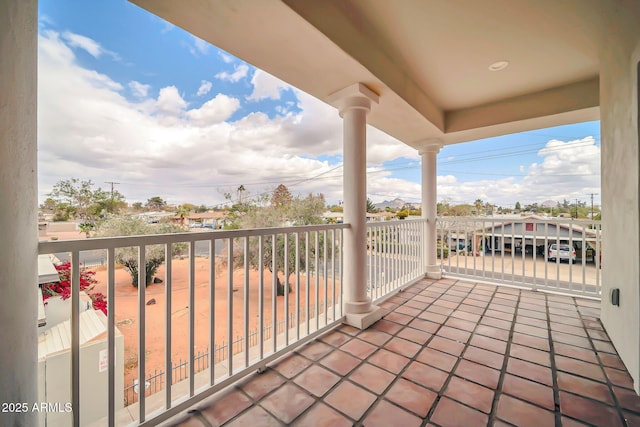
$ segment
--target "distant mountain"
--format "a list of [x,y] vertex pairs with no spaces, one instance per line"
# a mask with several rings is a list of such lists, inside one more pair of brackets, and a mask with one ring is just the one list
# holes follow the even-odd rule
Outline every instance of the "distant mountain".
[[388,207],[396,209],[399,209],[406,205],[410,206],[416,209],[420,208],[420,203],[408,203],[403,200],[399,198],[396,198],[390,201],[384,201],[373,205],[378,209],[383,210]]
[[554,208],[558,206],[558,202],[553,200],[545,200],[541,205],[542,207],[551,208],[549,207],[554,207]]

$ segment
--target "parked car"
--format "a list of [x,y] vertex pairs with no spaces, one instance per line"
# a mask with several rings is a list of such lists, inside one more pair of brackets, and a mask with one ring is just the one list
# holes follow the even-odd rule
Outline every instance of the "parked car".
[[[585,263],[595,263],[595,256],[596,250],[587,242],[585,242]],[[582,262],[582,241],[578,240],[573,240],[573,246],[576,252],[577,256],[577,262]]]
[[571,263],[575,263],[576,259],[576,250],[567,244],[561,244],[551,243],[549,247],[547,255],[547,259],[550,261],[555,261],[557,258],[560,262],[565,261]]

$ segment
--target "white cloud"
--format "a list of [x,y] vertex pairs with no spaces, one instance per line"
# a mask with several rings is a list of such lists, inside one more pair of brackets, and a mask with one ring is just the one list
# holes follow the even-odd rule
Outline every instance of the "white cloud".
[[225,72],[221,72],[215,75],[216,78],[225,81],[234,82],[234,83],[246,77],[248,72],[249,68],[246,64],[241,64],[234,67],[234,72],[232,73]]
[[192,36],[193,42],[193,46],[190,45],[189,48],[190,53],[195,56],[200,56],[208,54],[211,47],[209,43],[195,36]]
[[156,109],[163,115],[176,117],[181,115],[187,107],[187,102],[182,97],[175,86],[170,86],[162,88],[159,92],[159,95],[156,102]]
[[206,102],[200,108],[189,110],[187,115],[196,126],[206,126],[223,122],[229,118],[240,107],[240,103],[238,99],[227,96],[223,94],[218,94],[216,97]]
[[211,82],[206,80],[202,80],[197,92],[197,96],[202,96],[210,92],[211,88],[212,88],[212,84]]
[[234,60],[232,56],[224,52],[219,50],[218,53],[219,57],[226,63],[230,63]]
[[291,89],[291,86],[279,79],[261,70],[257,69],[252,78],[251,83],[253,86],[253,92],[246,98],[249,100],[255,100],[255,101],[266,98],[276,100],[280,99],[281,92],[285,90]]
[[137,81],[131,81],[128,85],[133,95],[140,98],[143,98],[147,96],[150,88],[151,86],[147,84],[143,84]]
[[103,48],[99,43],[92,39],[88,37],[67,31],[62,34],[63,39],[67,42],[70,47],[83,49],[84,50],[98,60],[103,54],[107,54],[114,59],[119,60],[119,56],[115,53]]

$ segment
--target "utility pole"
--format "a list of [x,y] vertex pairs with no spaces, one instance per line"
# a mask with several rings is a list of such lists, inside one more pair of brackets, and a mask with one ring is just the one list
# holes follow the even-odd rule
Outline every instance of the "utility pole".
[[579,199],[576,198],[575,211],[575,219],[578,219],[578,205]]
[[110,184],[111,188],[111,195],[110,202],[111,200],[110,206],[111,204],[111,209],[113,212],[113,205],[114,189],[114,185],[119,185],[120,183],[118,182],[108,181],[104,183]]
[[590,193],[591,203],[591,220],[595,219],[594,218],[594,196],[600,194],[598,193]]

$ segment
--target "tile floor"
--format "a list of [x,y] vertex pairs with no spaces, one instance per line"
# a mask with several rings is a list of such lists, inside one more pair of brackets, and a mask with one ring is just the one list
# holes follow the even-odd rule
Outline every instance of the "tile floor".
[[385,318],[363,332],[348,326],[342,326],[301,347],[260,374],[247,378],[221,396],[216,396],[180,421],[182,426],[352,426],[508,426],[640,426],[640,399],[632,389],[632,381],[599,322],[599,302],[515,289],[445,279],[437,281],[424,280],[384,302]]

